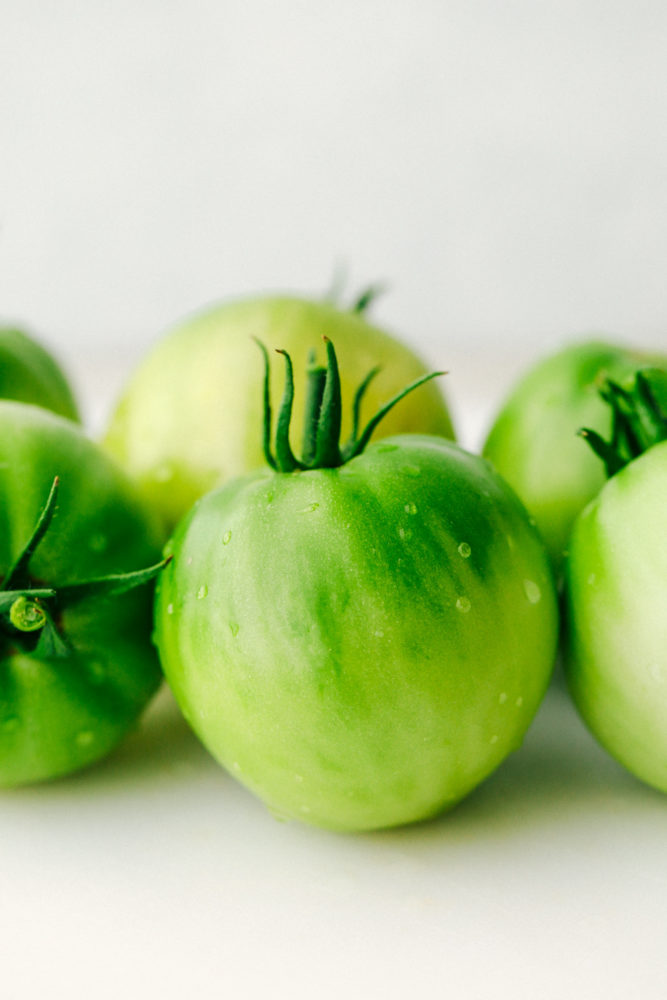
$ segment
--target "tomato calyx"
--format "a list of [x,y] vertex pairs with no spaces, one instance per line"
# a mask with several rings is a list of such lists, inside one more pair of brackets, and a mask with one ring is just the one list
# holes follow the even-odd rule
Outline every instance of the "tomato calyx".
[[598,457],[603,461],[608,479],[633,460],[655,445],[667,439],[667,372],[657,368],[645,368],[636,372],[632,381],[626,385],[622,385],[607,377],[603,378],[598,387],[599,395],[612,409],[612,426],[610,440],[606,441],[600,434],[588,428],[583,428],[578,432],[587,442]]
[[370,370],[357,389],[353,401],[351,436],[342,447],[340,441],[342,414],[341,386],[337,359],[333,343],[324,336],[327,353],[327,368],[316,365],[313,355],[309,358],[302,452],[300,459],[292,451],[289,436],[292,414],[294,391],[293,364],[287,351],[279,349],[285,360],[285,385],[277,419],[274,448],[271,444],[272,416],[270,397],[270,364],[268,350],[261,341],[256,340],[264,359],[263,404],[263,448],[267,463],[274,470],[282,473],[327,468],[337,468],[363,452],[378,424],[400,400],[424,383],[446,373],[442,371],[431,372],[416,379],[383,405],[359,433],[361,405],[368,386],[379,371],[377,367]]
[[57,587],[44,586],[34,580],[30,573],[30,562],[35,551],[50,528],[57,505],[59,480],[56,476],[51,486],[48,497],[30,537],[19,555],[0,583],[0,635],[4,641],[2,645],[46,657],[63,657],[71,654],[71,648],[61,634],[61,616],[63,611],[86,599],[105,598],[116,596],[153,579],[169,561],[169,557],[150,567],[124,573],[111,574]]

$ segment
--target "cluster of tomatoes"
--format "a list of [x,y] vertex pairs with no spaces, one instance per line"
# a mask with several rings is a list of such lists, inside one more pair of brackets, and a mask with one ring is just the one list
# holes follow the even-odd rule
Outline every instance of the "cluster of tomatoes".
[[441,388],[412,351],[368,322],[362,309],[287,297],[254,299],[225,305],[197,317],[161,340],[135,373],[99,445],[84,435],[68,385],[54,361],[30,338],[16,331],[0,330],[0,657],[0,785],[12,786],[67,774],[106,755],[137,718],[165,675],[187,720],[214,757],[281,815],[340,830],[372,829],[416,821],[450,808],[484,779],[519,745],[548,687],[560,636],[571,689],[583,716],[604,745],[642,779],[667,791],[667,377],[658,359],[641,359],[616,346],[593,343],[568,348],[527,374],[498,416],[481,457],[458,447]]

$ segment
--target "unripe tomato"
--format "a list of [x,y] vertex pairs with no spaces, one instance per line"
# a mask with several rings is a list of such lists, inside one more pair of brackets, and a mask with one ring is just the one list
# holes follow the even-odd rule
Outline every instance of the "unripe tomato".
[[590,341],[571,345],[543,360],[522,377],[499,412],[482,451],[515,490],[535,519],[545,541],[556,572],[560,569],[574,520],[589,500],[598,493],[604,482],[604,473],[600,462],[575,436],[582,425],[606,435],[611,427],[611,415],[599,396],[598,382],[605,374],[620,379],[634,372],[644,358],[639,353],[603,341]]
[[144,585],[125,593],[129,584],[147,581],[153,573],[140,572],[160,558],[157,525],[125,475],[73,422],[31,405],[3,400],[0,404],[0,628],[0,786],[13,786],[50,778],[76,770],[106,755],[131,727],[160,683],[159,665],[150,640],[152,601],[151,588]]
[[333,393],[325,389],[310,460],[295,466],[287,439],[283,400],[271,467],[236,479],[201,499],[179,525],[169,546],[174,558],[159,580],[156,602],[156,638],[165,674],[188,721],[215,758],[281,815],[340,830],[372,829],[417,821],[452,806],[494,770],[521,741],[547,686],[555,651],[558,609],[546,551],[522,504],[488,463],[440,437],[416,435],[397,436],[340,453],[334,416],[323,430]]
[[[611,477],[575,522],[565,568],[565,667],[569,685],[582,717],[603,746],[640,779],[667,793],[667,372],[657,379],[646,378],[645,385],[652,385],[655,404],[652,443],[644,438],[652,423],[646,408],[631,429],[631,449],[618,449],[618,440],[598,449],[606,458]],[[625,407],[632,395],[619,386],[621,405]]]
[[[412,351],[356,314],[326,303],[286,297],[265,297],[224,304],[190,320],[159,342],[138,368],[114,412],[103,444],[138,483],[143,494],[171,528],[199,496],[226,480],[264,465],[261,438],[262,414],[262,378],[253,337],[261,339],[270,348],[286,348],[295,360],[295,397],[297,405],[304,403],[306,362],[311,351],[322,354],[322,336],[334,338],[341,360],[344,392],[351,395],[373,364],[381,368],[367,392],[365,405],[371,412],[426,369]],[[389,416],[381,431],[385,434],[414,430],[453,437],[451,421],[440,391],[433,384],[424,386],[396,412]],[[349,431],[349,421],[344,421],[343,434]]]

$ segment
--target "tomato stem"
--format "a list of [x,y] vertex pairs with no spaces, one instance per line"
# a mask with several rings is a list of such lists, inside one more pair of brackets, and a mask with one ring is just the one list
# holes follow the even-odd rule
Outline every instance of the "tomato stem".
[[337,359],[333,343],[324,336],[327,353],[327,369],[316,365],[311,354],[308,363],[302,456],[299,460],[291,449],[289,435],[294,395],[293,368],[291,358],[285,350],[278,350],[285,357],[285,384],[275,435],[275,454],[271,446],[270,365],[268,351],[261,342],[257,341],[264,359],[263,402],[263,447],[266,460],[270,467],[282,473],[321,468],[337,468],[364,450],[377,426],[390,410],[408,394],[427,381],[446,373],[442,371],[429,373],[416,379],[382,406],[359,435],[359,426],[361,403],[369,385],[380,369],[374,367],[362,381],[355,393],[352,412],[352,433],[344,448],[340,446],[342,414],[341,384]]
[[169,561],[171,556],[152,566],[128,572],[111,574],[57,587],[33,587],[29,571],[30,559],[50,528],[57,505],[59,481],[57,476],[53,481],[46,502],[39,515],[31,536],[0,585],[0,632],[4,637],[25,650],[43,656],[62,656],[70,654],[69,647],[58,631],[55,621],[56,615],[75,604],[87,599],[104,599],[113,597],[153,580]]
[[604,463],[606,474],[609,479],[634,459],[656,444],[667,439],[667,372],[654,368],[646,368],[635,373],[633,380],[626,385],[620,385],[605,376],[598,388],[600,396],[612,410],[612,428],[609,442],[593,429],[583,428],[578,432],[587,442],[594,452]]

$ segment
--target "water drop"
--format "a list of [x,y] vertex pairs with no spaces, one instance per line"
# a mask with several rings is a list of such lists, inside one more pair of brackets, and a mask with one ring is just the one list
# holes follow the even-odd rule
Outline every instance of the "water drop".
[[518,696],[515,702],[516,707],[519,708],[523,705],[523,700],[524,700],[522,696]]
[[173,469],[168,463],[163,463],[154,470],[153,478],[156,482],[163,483],[167,482],[173,478]]
[[267,505],[269,506],[273,503],[274,499],[274,493],[271,491],[267,493],[266,497]]
[[461,542],[458,546],[458,552],[461,557],[465,559],[469,558],[471,554],[471,549],[470,545],[466,542]]
[[81,730],[76,736],[76,744],[80,747],[88,747],[93,743],[94,739],[94,733],[90,730]]
[[197,599],[200,600],[205,599],[208,593],[208,588],[206,585],[202,585],[197,592]]
[[525,579],[523,583],[525,593],[528,600],[531,604],[537,604],[541,599],[541,590],[537,583],[531,580]]
[[239,762],[235,760],[232,764],[232,768],[235,772],[239,773],[242,770]]
[[308,513],[313,512],[319,508],[319,502],[313,502],[298,511],[300,513]]
[[294,773],[294,778],[295,782],[300,783],[302,783],[304,779],[302,775],[298,773]]
[[399,537],[403,540],[409,540],[412,536],[412,530],[408,528],[401,526],[398,530]]
[[507,700],[508,696],[506,692],[501,692],[499,696],[499,704],[505,704]]
[[596,579],[597,579],[596,575],[593,571],[588,577],[587,582],[589,585],[593,585],[596,583]]
[[222,544],[226,546],[227,545],[228,545],[231,540],[232,536],[232,534],[231,530],[227,530],[222,537]]
[[471,603],[468,597],[464,595],[458,597],[456,603],[456,609],[462,613],[468,613],[471,608]]
[[105,677],[107,672],[105,664],[100,661],[91,661],[89,667],[91,678],[96,682],[101,682]]
[[97,533],[91,536],[88,543],[91,551],[98,553],[105,551],[108,545],[108,538],[105,534]]
[[417,515],[417,506],[414,502],[410,502],[405,504],[404,511],[410,515]]
[[380,638],[384,637],[384,631],[380,629],[379,629],[374,632],[374,636]]
[[239,630],[239,624],[235,622],[230,622],[229,625],[230,630],[233,637],[237,637]]
[[421,469],[417,466],[413,465],[407,465],[402,468],[402,472],[406,475],[414,478],[418,477],[421,473]]
[[174,613],[174,607],[173,603],[169,603],[167,606],[166,611],[167,615],[173,615]]
[[192,556],[188,556],[186,560],[186,563],[188,566],[193,564],[193,558]]
[[305,814],[309,814],[311,811],[311,807],[305,804],[301,804],[300,809],[301,813]]
[[494,744],[498,742],[498,736],[499,735],[495,734],[491,736],[490,741],[491,744]]

